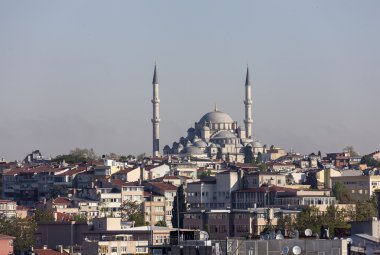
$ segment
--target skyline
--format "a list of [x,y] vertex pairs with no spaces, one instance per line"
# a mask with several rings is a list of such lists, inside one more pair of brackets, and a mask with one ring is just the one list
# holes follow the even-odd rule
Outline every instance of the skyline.
[[0,85],[1,89],[0,156],[9,160],[20,159],[33,150],[38,148],[46,156],[64,154],[75,148],[94,148],[98,155],[114,152],[120,154],[151,153],[152,141],[151,108],[153,67],[156,59],[160,85],[161,149],[186,134],[186,130],[217,104],[220,110],[229,114],[242,126],[244,115],[244,85],[246,64],[250,66],[253,100],[253,135],[263,144],[275,144],[287,150],[291,148],[302,153],[337,151],[348,145],[352,145],[363,154],[379,149],[380,134],[376,131],[380,121],[373,115],[379,104],[380,36],[377,32],[379,3],[375,1],[360,3],[353,1],[337,1],[333,3],[290,1],[286,3],[270,1],[264,3],[240,1],[236,3],[171,3],[164,1],[149,3],[129,3],[118,1],[108,5],[98,1],[85,1],[78,3],[35,1],[31,2],[0,2],[0,31],[4,38],[0,42]]

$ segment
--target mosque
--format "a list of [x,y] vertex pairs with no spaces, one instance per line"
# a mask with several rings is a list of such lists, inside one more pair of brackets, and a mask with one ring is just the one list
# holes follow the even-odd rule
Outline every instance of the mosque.
[[[194,127],[190,127],[187,131],[187,136],[180,138],[178,142],[173,142],[172,146],[166,145],[163,149],[163,155],[177,155],[181,157],[189,157],[219,159],[225,160],[231,162],[244,162],[244,152],[247,147],[251,147],[252,152],[256,156],[260,153],[265,153],[265,148],[257,141],[253,139],[252,130],[253,119],[252,118],[252,90],[249,74],[249,70],[247,66],[245,85],[245,98],[244,103],[245,113],[244,126],[239,126],[237,121],[233,120],[229,114],[221,111],[215,106],[214,110],[203,115],[198,122],[195,122]],[[160,156],[159,143],[159,125],[160,121],[159,114],[159,105],[160,101],[158,93],[159,91],[159,86],[156,66],[155,65],[153,79],[153,97],[152,101],[153,107],[153,116],[152,120],[153,130],[153,156]]]

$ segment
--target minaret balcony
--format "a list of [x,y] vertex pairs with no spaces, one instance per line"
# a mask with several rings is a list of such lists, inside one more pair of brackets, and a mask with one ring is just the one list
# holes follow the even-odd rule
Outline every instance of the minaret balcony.
[[158,103],[160,103],[160,99],[156,98],[157,99],[152,99],[151,101],[153,104]]
[[246,105],[252,105],[252,100],[245,100],[244,103]]
[[156,118],[152,118],[151,121],[153,123],[159,123],[161,120],[162,119]]

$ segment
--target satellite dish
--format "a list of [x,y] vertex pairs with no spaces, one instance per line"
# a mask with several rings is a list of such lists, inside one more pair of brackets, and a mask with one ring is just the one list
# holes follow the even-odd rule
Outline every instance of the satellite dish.
[[352,244],[353,242],[352,238],[348,238],[346,239],[348,243]]
[[281,254],[288,254],[290,249],[288,248],[290,247],[286,246],[282,248],[282,250]]
[[305,236],[309,237],[310,236],[312,235],[312,230],[310,229],[306,229],[305,232]]
[[292,250],[293,254],[297,255],[301,254],[301,248],[298,246],[294,246]]
[[283,240],[284,238],[285,237],[281,234],[277,234],[275,239],[278,240]]

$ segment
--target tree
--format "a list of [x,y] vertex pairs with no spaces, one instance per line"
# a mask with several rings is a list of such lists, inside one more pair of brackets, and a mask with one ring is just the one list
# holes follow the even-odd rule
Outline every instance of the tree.
[[366,156],[363,156],[361,160],[361,164],[366,164],[367,166],[374,167],[380,167],[380,161],[377,160],[368,155],[364,155]]
[[54,214],[52,210],[48,210],[37,209],[34,213],[33,220],[37,222],[54,222],[55,220]]
[[300,231],[303,231],[307,229],[311,229],[313,232],[318,233],[322,224],[320,220],[319,219],[319,212],[318,208],[314,206],[310,206],[310,207],[305,208],[297,215],[295,227]]
[[305,183],[305,184],[310,185],[311,188],[313,189],[317,189],[318,187],[318,183],[316,175],[316,172],[312,171],[314,172],[308,172],[306,176]]
[[294,223],[295,225],[294,219],[290,216],[292,215],[286,215],[279,218],[278,221],[277,227],[280,229],[285,231],[285,235],[287,235],[289,232],[294,230]]
[[134,215],[136,215],[141,211],[139,206],[136,201],[132,201],[126,200],[125,202],[124,200],[120,207],[121,217],[123,220],[127,220]]
[[130,215],[129,214],[129,219],[127,220],[132,221],[133,221],[135,227],[148,225],[146,221],[145,223],[144,217],[144,213],[140,211],[134,214]]
[[66,190],[63,186],[59,185],[53,185],[53,186],[50,191],[50,197],[53,198],[58,198],[56,197],[61,196],[66,195],[67,189]]
[[28,249],[35,244],[35,232],[37,228],[36,222],[32,219],[13,217],[15,218],[8,218],[0,214],[0,234],[3,234],[15,237],[14,248],[15,254],[20,254]]
[[244,149],[244,163],[248,164],[252,164],[254,163],[254,159],[253,155],[252,148],[251,146],[246,146]]
[[334,184],[333,189],[333,193],[336,198],[337,199],[339,203],[346,204],[347,204],[351,202],[351,198],[349,193],[346,187],[343,183],[339,182],[338,182]]
[[198,179],[202,179],[206,177],[209,177],[211,174],[211,169],[206,170],[208,171],[203,171],[198,175]]
[[73,219],[75,222],[87,222],[87,217],[83,214],[78,214],[74,216]]
[[155,225],[156,226],[167,227],[167,225],[165,221],[163,220],[158,221]]
[[356,209],[355,218],[356,221],[366,221],[372,219],[372,218],[377,216],[377,201],[375,193],[371,198],[365,201],[361,201],[359,200],[356,205]]
[[350,157],[355,157],[359,156],[359,153],[357,153],[352,145],[348,146],[347,145],[344,149],[343,147],[343,151],[347,151],[350,155]]
[[268,170],[268,166],[264,163],[262,163],[258,165],[259,171],[262,172],[266,172]]
[[[178,187],[176,195],[174,198],[172,213],[172,224],[174,228],[183,228],[184,213],[183,215],[183,213],[187,211],[187,205],[185,199],[184,190],[183,185],[182,185]],[[178,201],[178,206],[177,203],[177,199]],[[178,222],[179,220],[179,224],[178,226]],[[179,219],[178,217],[179,215]]]
[[52,159],[53,162],[60,162],[64,161],[68,163],[78,163],[83,162],[92,161],[98,158],[98,157],[92,148],[88,149],[83,149],[77,148],[75,149],[70,151],[69,154],[63,155],[59,155]]

